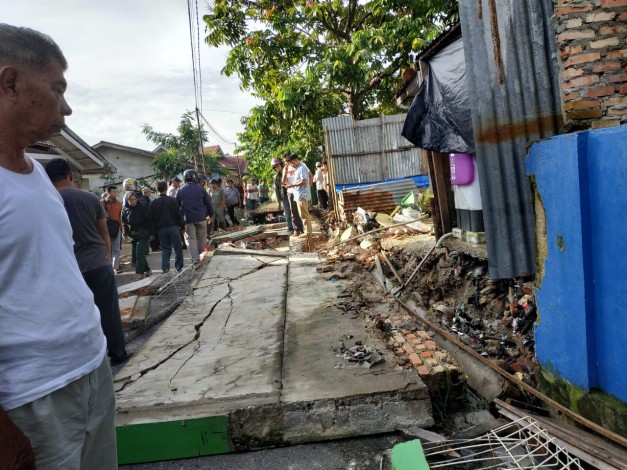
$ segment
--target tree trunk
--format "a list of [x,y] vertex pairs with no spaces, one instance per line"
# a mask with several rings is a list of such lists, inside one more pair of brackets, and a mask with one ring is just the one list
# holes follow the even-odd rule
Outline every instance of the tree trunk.
[[353,92],[346,93],[348,110],[349,113],[354,120],[361,120],[361,94]]

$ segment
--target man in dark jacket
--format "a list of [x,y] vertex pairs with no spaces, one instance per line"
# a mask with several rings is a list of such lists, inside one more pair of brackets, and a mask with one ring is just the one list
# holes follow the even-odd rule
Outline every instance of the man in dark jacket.
[[195,171],[190,169],[184,172],[185,185],[178,190],[176,200],[185,218],[186,228],[185,236],[188,247],[189,253],[192,259],[192,263],[197,263],[200,259],[200,254],[204,249],[207,239],[207,222],[211,222],[214,212],[208,193],[200,186],[196,183],[198,175]]
[[185,230],[185,223],[175,198],[167,196],[168,185],[164,180],[157,183],[157,190],[160,196],[150,204],[148,211],[148,218],[152,221],[156,235],[159,239],[161,248],[162,259],[161,266],[164,273],[169,271],[170,267],[170,260],[172,249],[174,249],[175,255],[175,270],[180,271],[183,267],[183,253],[180,232]]

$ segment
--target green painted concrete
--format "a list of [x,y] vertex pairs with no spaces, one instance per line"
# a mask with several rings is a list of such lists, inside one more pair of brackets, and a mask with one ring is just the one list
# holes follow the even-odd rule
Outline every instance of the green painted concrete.
[[398,444],[392,448],[392,465],[394,470],[429,470],[429,466],[425,457],[420,440],[413,440],[404,443]]
[[539,387],[542,392],[551,398],[588,419],[619,435],[627,436],[627,404],[614,397],[597,390],[587,392],[555,374],[551,369],[545,366],[540,375]]
[[127,464],[175,459],[219,454],[231,452],[231,448],[228,435],[228,418],[223,416],[203,418],[176,421],[119,426],[116,428],[117,434],[118,461],[120,465]]

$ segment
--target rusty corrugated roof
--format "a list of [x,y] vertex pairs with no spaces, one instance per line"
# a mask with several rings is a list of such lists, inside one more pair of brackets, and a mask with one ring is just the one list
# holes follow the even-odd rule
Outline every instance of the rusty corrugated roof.
[[561,130],[562,120],[558,65],[554,26],[551,19],[554,9],[552,0],[493,0],[473,1],[459,2],[468,82],[470,91],[476,151],[486,232],[490,276],[494,278],[508,278],[535,273],[535,219],[531,201],[530,183],[526,175],[524,162],[529,143],[555,135]]

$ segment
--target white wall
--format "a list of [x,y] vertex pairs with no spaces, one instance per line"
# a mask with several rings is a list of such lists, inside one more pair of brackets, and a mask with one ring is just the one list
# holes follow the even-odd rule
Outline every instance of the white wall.
[[117,173],[121,180],[131,177],[134,178],[144,178],[153,175],[154,172],[150,166],[154,157],[139,154],[124,150],[102,146],[97,148],[98,152],[117,169]]

